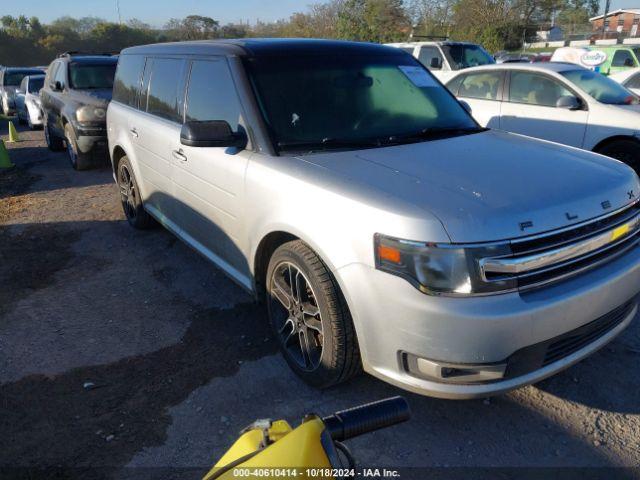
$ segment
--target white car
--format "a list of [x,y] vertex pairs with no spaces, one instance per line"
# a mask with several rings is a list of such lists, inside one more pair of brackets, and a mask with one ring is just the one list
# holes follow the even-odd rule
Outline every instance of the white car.
[[16,110],[18,121],[22,124],[26,123],[31,130],[43,125],[43,117],[40,98],[40,91],[44,85],[45,75],[29,75],[24,77],[19,87],[16,91],[15,98]]
[[618,72],[610,75],[609,77],[624,86],[635,94],[640,95],[640,68],[634,68],[622,72]]
[[598,73],[573,64],[551,62],[536,64],[505,64],[472,68],[462,71],[447,82],[447,86],[454,95],[469,104],[475,118],[481,125],[551,141],[600,153],[621,160],[640,172],[640,98],[616,82]]
[[391,43],[387,45],[399,48],[411,54],[435,75],[440,81],[445,82],[457,73],[458,70],[481,65],[494,64],[495,60],[484,48],[477,44],[467,42],[445,41],[427,41],[423,42],[413,42]]

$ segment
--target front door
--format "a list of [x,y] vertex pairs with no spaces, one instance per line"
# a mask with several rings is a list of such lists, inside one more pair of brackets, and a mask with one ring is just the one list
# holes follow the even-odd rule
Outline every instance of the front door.
[[[239,282],[250,288],[250,270],[243,252],[247,248],[243,229],[244,177],[250,155],[248,150],[239,150],[234,147],[192,147],[181,145],[178,141],[173,148],[173,173],[175,193],[180,211],[178,216],[185,227],[186,233],[206,250],[206,254]],[[200,121],[223,120],[228,122],[234,133],[243,128],[241,108],[226,58],[222,57],[210,57],[206,59],[195,59],[190,62],[186,101],[186,121]]]
[[582,148],[588,119],[588,111],[584,109],[572,110],[556,107],[558,100],[563,96],[577,96],[558,80],[549,76],[537,72],[521,71],[511,71],[508,95],[508,101],[503,102],[501,113],[501,128],[508,131],[551,141],[580,148]]

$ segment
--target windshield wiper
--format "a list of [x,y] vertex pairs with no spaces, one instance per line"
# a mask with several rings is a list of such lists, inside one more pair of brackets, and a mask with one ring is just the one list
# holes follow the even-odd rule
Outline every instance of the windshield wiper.
[[488,128],[478,127],[429,127],[413,133],[390,136],[388,140],[391,143],[399,143],[433,139],[447,138],[449,137],[466,135],[483,132],[489,130]]
[[280,150],[287,151],[305,151],[309,153],[321,150],[360,148],[371,148],[380,146],[384,143],[380,138],[366,139],[348,139],[332,138],[325,138],[320,141],[278,142],[277,145]]

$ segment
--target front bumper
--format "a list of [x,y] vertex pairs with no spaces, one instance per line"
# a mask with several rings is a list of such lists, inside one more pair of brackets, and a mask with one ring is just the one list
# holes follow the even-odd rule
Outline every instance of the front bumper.
[[76,140],[79,151],[83,153],[96,153],[105,154],[108,152],[107,141],[107,134],[106,127],[103,126],[94,128],[81,127],[77,126],[75,130],[76,132]]
[[[640,290],[640,245],[604,265],[559,283],[532,291],[481,297],[458,298],[429,296],[421,293],[404,280],[361,264],[350,264],[338,270],[337,275],[349,304],[356,327],[365,371],[407,390],[435,397],[459,399],[490,396],[536,382],[554,374],[586,357],[613,339],[631,322],[638,310],[635,300]],[[523,369],[522,374],[480,383],[448,383],[432,380],[416,374],[406,358],[422,358],[454,365],[481,365],[506,363],[514,354],[578,329],[608,314],[631,301],[630,306],[613,326],[578,349],[551,362],[537,365],[534,371]]]

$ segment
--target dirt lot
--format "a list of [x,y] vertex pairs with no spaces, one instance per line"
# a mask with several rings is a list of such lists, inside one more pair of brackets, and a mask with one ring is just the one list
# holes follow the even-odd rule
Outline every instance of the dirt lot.
[[[75,173],[62,153],[50,153],[44,146],[42,132],[22,132],[23,141],[9,146],[16,170],[0,173],[0,469],[0,477],[40,478],[38,467],[58,467],[58,478],[175,478],[198,478],[233,441],[239,430],[258,417],[283,417],[296,422],[308,411],[323,413],[403,392],[365,375],[344,386],[319,393],[303,385],[289,370],[270,339],[262,308],[217,270],[161,228],[143,233],[131,229],[124,221],[109,168]],[[409,423],[349,443],[361,465],[452,467],[585,467],[640,466],[640,323],[637,319],[624,334],[602,351],[567,371],[537,385],[489,400],[451,402],[406,394],[415,415]],[[0,134],[6,135],[6,122],[0,119]]]

